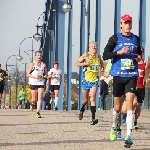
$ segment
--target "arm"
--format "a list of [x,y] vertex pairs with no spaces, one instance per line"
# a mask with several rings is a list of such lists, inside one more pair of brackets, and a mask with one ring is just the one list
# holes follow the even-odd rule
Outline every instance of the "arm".
[[109,60],[106,67],[104,74],[105,77],[109,77],[109,73],[111,69],[112,64],[111,61],[112,60]]
[[3,78],[6,80],[8,80],[8,75],[5,70],[4,73]]
[[45,63],[44,66],[44,77],[45,79],[48,75],[48,73],[47,68]]
[[117,51],[114,52],[114,49],[116,45],[116,42],[114,41],[117,41],[117,37],[118,36],[114,35],[110,37],[106,46],[104,49],[103,55],[103,59],[106,60],[113,58],[117,55]]
[[47,79],[51,78],[53,76],[52,73],[53,73],[51,68],[50,71],[48,73]]
[[148,61],[146,63],[146,67],[144,68],[150,68],[150,56],[148,56]]
[[34,78],[36,77],[32,75],[31,72],[33,68],[34,64],[33,62],[32,62],[29,67],[28,71],[27,72],[27,77]]
[[103,73],[104,69],[104,65],[103,61],[101,57],[101,55],[99,55],[100,63],[101,70]]
[[85,66],[84,59],[85,61],[87,57],[87,53],[85,53],[76,61],[75,66],[80,67],[81,66]]

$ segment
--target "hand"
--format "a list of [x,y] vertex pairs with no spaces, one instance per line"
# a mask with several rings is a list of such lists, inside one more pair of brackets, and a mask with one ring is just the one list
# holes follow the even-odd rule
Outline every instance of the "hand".
[[86,60],[84,64],[85,66],[89,66],[90,65],[90,61],[88,60]]
[[121,50],[117,51],[117,55],[127,54],[129,50],[129,48],[127,47],[123,47]]
[[4,74],[0,73],[0,77],[3,77],[3,75]]
[[43,78],[47,78],[47,75],[44,75]]

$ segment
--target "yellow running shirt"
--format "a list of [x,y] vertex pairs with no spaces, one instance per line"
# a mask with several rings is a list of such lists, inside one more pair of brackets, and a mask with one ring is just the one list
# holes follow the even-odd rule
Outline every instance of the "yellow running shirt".
[[83,71],[85,80],[90,82],[94,82],[98,81],[99,71],[100,65],[100,61],[99,56],[100,55],[96,54],[96,58],[93,58],[88,52],[88,59],[90,63],[90,66],[84,66]]

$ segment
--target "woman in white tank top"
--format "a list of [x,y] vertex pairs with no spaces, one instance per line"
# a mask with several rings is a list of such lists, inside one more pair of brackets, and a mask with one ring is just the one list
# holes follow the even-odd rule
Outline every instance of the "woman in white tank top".
[[[44,78],[48,77],[47,76],[47,71],[46,64],[42,62],[41,63],[42,56],[41,51],[36,51],[35,54],[35,58],[36,60],[31,63],[27,72],[27,75],[30,79],[30,86],[32,97],[30,108],[30,110],[34,111],[33,110],[36,102],[37,101],[37,112],[36,116],[37,118],[41,118],[40,111],[42,100],[43,93],[44,89]],[[37,97],[38,94],[38,98]],[[36,100],[38,99],[38,101]]]

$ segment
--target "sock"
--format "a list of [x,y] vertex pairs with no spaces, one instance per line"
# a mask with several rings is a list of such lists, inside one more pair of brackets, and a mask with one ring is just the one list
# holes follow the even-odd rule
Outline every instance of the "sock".
[[133,111],[133,123],[135,120],[135,108]]
[[85,104],[84,106],[83,104],[80,111],[84,112],[85,108]]
[[54,99],[55,103],[55,107],[57,107],[58,101],[58,97],[55,97],[55,101]]
[[113,108],[113,123],[112,127],[116,128],[117,126],[118,119],[119,113],[116,113]]
[[131,110],[129,111],[127,111],[127,120],[126,118],[127,126],[127,135],[131,136],[133,125],[133,111]]
[[95,120],[95,118],[96,106],[91,106],[92,119],[93,120]]

